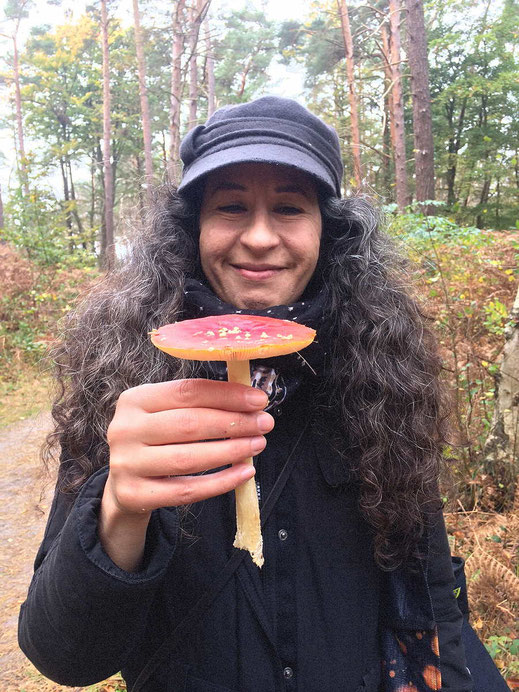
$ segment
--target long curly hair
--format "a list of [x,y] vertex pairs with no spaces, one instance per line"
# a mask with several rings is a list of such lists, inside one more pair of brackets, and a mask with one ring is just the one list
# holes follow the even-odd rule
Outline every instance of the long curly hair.
[[[366,199],[355,197],[348,199],[330,198],[322,201],[323,236],[319,268],[330,292],[332,320],[332,365],[325,385],[327,414],[323,419],[331,423],[337,452],[356,460],[354,471],[359,487],[359,507],[373,531],[375,560],[382,569],[393,569],[419,555],[419,543],[430,514],[439,508],[438,480],[442,464],[442,451],[448,436],[448,412],[440,376],[442,365],[428,319],[405,285],[407,269],[389,237],[381,230],[378,212]],[[143,383],[198,376],[200,364],[171,358],[152,346],[147,334],[151,329],[179,318],[183,310],[183,277],[195,274],[198,266],[198,202],[181,197],[171,185],[157,189],[145,229],[137,235],[130,251],[116,269],[99,282],[66,321],[63,338],[53,353],[59,391],[52,410],[55,426],[43,451],[47,462],[62,450],[58,485],[63,492],[75,494],[90,475],[108,462],[106,431],[121,391]]]

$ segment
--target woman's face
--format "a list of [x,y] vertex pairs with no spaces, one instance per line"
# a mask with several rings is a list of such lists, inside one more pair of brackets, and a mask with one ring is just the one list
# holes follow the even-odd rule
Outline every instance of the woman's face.
[[260,163],[245,163],[228,166],[208,175],[200,212],[200,254],[202,269],[212,288],[221,299],[240,308],[261,309],[281,304],[289,304],[299,299],[313,274],[318,260],[322,226],[316,187],[310,176],[289,167]]

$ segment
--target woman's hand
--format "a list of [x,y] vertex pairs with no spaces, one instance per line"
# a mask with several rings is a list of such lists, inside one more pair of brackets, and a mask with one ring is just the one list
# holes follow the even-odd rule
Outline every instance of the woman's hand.
[[[128,570],[136,569],[142,557],[147,526],[151,510],[159,507],[185,505],[228,492],[254,475],[254,467],[244,460],[261,452],[267,443],[262,434],[272,430],[274,423],[272,417],[262,410],[268,403],[267,395],[260,390],[234,383],[197,379],[188,379],[162,383],[142,385],[125,391],[120,396],[107,435],[110,452],[110,468],[101,506],[99,532],[104,547],[114,562]],[[229,464],[230,467],[208,474],[202,473]]]

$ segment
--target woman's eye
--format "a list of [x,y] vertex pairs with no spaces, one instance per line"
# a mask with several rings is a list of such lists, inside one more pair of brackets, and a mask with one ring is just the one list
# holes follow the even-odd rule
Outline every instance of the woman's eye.
[[300,208],[288,205],[283,205],[276,208],[276,212],[283,215],[297,215],[302,213],[302,210]]
[[218,210],[225,213],[229,213],[233,214],[240,213],[246,210],[244,206],[240,204],[229,204],[225,205],[219,205]]

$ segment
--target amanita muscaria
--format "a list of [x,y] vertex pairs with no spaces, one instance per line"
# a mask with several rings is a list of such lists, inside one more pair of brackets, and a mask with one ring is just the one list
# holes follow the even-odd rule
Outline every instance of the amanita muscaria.
[[[292,321],[242,314],[231,314],[183,321],[163,326],[151,332],[151,340],[156,347],[177,358],[205,361],[226,361],[229,381],[247,385],[251,384],[249,360],[284,355],[298,351],[309,345],[314,339],[316,332],[312,329]],[[236,488],[237,529],[234,546],[249,551],[253,560],[260,568],[263,564],[262,541],[258,500],[254,478]],[[252,463],[251,457],[247,462]]]

